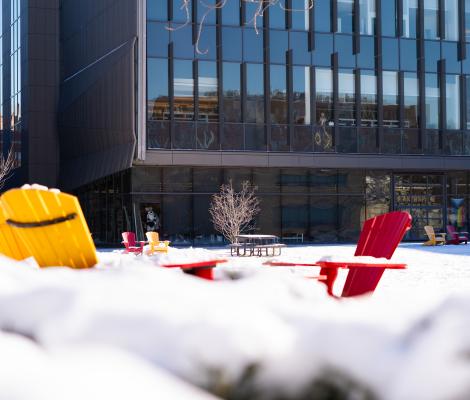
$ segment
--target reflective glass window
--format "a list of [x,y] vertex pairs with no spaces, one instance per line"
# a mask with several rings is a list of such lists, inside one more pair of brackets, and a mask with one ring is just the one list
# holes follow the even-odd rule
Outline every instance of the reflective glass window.
[[310,67],[304,66],[293,66],[293,119],[295,124],[303,124],[307,125],[311,123],[310,100],[311,102],[310,79]]
[[382,36],[396,36],[397,28],[396,30],[397,24],[397,7],[396,0],[385,0],[387,1],[382,1],[381,6],[381,10]]
[[273,63],[279,63],[286,64],[286,53],[288,49],[288,31],[270,30],[269,34],[270,36],[270,61]]
[[262,64],[247,64],[246,67],[246,122],[264,123],[264,72]]
[[419,83],[417,74],[412,72],[405,72],[404,75],[404,128],[418,128],[419,102]]
[[170,33],[167,27],[167,23],[163,23],[149,22],[147,25],[147,56],[166,57],[168,56],[168,46]]
[[338,53],[338,62],[340,67],[356,67],[356,58],[353,52],[353,37],[349,35],[336,35],[335,40],[335,49]]
[[427,0],[423,2],[424,6],[424,35],[425,39],[435,39],[439,38],[439,0]]
[[193,67],[193,62],[189,60],[177,60],[173,60],[174,76],[173,84],[174,98],[174,119],[181,120],[194,120],[194,90]]
[[417,38],[418,14],[418,0],[403,0],[403,36],[409,38]]
[[227,0],[224,7],[222,9],[222,25],[240,25],[240,0]]
[[374,70],[360,70],[361,103],[361,126],[377,126],[377,78]]
[[175,57],[188,58],[194,58],[194,47],[192,43],[192,26],[191,24],[177,29],[171,32],[172,40],[174,44],[173,49]]
[[425,68],[427,72],[437,72],[437,64],[441,57],[440,52],[440,42],[436,41],[425,41]]
[[285,0],[279,0],[279,5],[272,6],[268,8],[269,16],[269,24],[270,28],[285,29],[286,27],[286,15],[285,8],[289,8]]
[[309,26],[310,16],[309,18],[310,10],[311,0],[292,0],[291,4],[292,12],[291,16],[292,20],[292,29],[296,30],[300,30],[309,31]]
[[245,149],[255,151],[265,151],[267,147],[266,138],[266,134],[264,125],[256,125],[246,124],[245,127]]
[[426,128],[431,129],[439,129],[439,124],[440,110],[439,103],[440,95],[438,74],[426,73],[425,76],[425,95],[426,117]]
[[167,1],[157,0],[158,1],[152,0],[147,0],[147,19],[165,21],[167,21],[168,17],[168,8],[167,10],[168,5]]
[[305,32],[290,32],[290,47],[293,51],[293,64],[308,65],[311,63],[311,54],[308,47],[308,34]]
[[148,114],[147,116],[148,120],[166,120],[170,119],[170,112],[168,76],[168,59],[163,59],[149,58],[147,61],[147,110]]
[[383,122],[384,126],[389,127],[399,127],[399,91],[398,72],[394,71],[383,71]]
[[459,32],[458,9],[458,0],[445,0],[445,40],[454,41],[459,41]]
[[222,56],[224,60],[237,61],[242,61],[242,32],[241,28],[235,27],[222,27]]
[[461,129],[460,118],[460,84],[459,75],[453,75],[447,74],[446,77],[446,125],[447,129]]
[[313,64],[320,66],[331,66],[331,58],[333,51],[333,36],[328,34],[315,34],[315,49],[313,53]]
[[382,42],[382,64],[384,69],[395,70],[399,70],[399,60],[398,53],[399,55],[398,46],[398,40],[390,38],[384,38]]
[[[259,28],[263,28],[263,18],[262,14],[264,10],[264,6],[258,2],[253,2],[249,1],[245,3],[245,18],[244,16],[245,25],[253,26],[255,25]],[[280,6],[276,5],[278,7]]]
[[199,23],[203,22],[205,24],[216,24],[216,11],[214,7],[220,1],[216,0],[205,0],[202,2],[198,2],[197,7],[197,22]]
[[375,41],[373,37],[360,37],[360,52],[357,56],[357,64],[358,68],[363,68],[370,69],[375,68]]
[[360,9],[360,34],[369,35],[375,35],[376,8],[375,0],[358,0]]
[[407,71],[417,71],[417,41],[410,39],[400,39],[400,69]]
[[[462,72],[466,74],[470,74],[470,57],[467,57],[461,62],[462,66]],[[466,48],[466,54],[470,54],[470,44],[467,43],[465,46]]]
[[466,90],[466,118],[466,129],[469,130],[470,130],[470,76],[466,76],[465,78]]
[[223,97],[224,113],[223,113],[225,121],[230,122],[241,122],[241,84],[240,73],[241,71],[240,64],[224,62],[223,65]]
[[338,122],[340,126],[356,126],[355,111],[356,110],[355,103],[355,76],[354,71],[340,68],[338,76]]
[[316,106],[315,105],[316,112],[316,121],[319,126],[327,128],[333,120],[333,72],[331,69],[321,68],[315,68]]
[[218,96],[218,87],[217,66],[216,62],[208,61],[200,61],[198,65],[198,93],[199,99],[198,103],[199,109],[198,119],[201,121],[210,122],[218,121],[219,117]]
[[217,57],[216,31],[215,26],[205,25],[203,30],[201,32],[200,38],[198,43],[196,43],[196,54],[197,58],[202,59],[210,59],[215,60]]
[[244,60],[254,62],[263,62],[263,31],[259,30],[257,34],[254,28],[245,28],[244,31],[243,38]]
[[270,65],[270,91],[271,113],[271,122],[276,124],[281,123],[287,123],[287,112],[288,108],[287,97],[287,74],[285,65]]
[[269,149],[272,151],[290,151],[290,144],[289,127],[286,125],[279,125],[273,123],[271,126],[270,140],[270,144]]
[[222,150],[244,150],[244,124],[229,124],[225,123],[223,129],[221,139],[221,146]]
[[470,42],[470,0],[465,0],[465,37],[467,42]]
[[315,22],[314,27],[315,31],[322,32],[331,32],[331,0],[314,0],[314,12]]
[[191,21],[192,11],[192,2],[186,2],[187,6],[186,7],[182,7],[183,3],[182,1],[173,1],[173,7],[172,11],[173,19],[171,19],[175,22],[182,23],[188,22],[186,21]]
[[455,42],[442,42],[442,58],[446,60],[445,69],[446,67],[446,72],[451,73],[461,73],[461,63],[458,59],[458,44]]
[[337,22],[338,32],[343,33],[353,33],[353,18],[354,4],[354,0],[337,0],[337,16],[338,20]]

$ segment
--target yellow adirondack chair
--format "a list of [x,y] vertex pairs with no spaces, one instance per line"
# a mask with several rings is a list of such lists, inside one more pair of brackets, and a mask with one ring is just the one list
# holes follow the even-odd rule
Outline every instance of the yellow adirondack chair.
[[159,234],[156,232],[146,232],[146,236],[148,240],[150,246],[150,250],[148,252],[149,256],[150,255],[154,254],[154,252],[164,252],[164,253],[168,252],[169,241],[160,241],[159,238]]
[[423,243],[423,245],[430,246],[434,246],[440,244],[444,245],[446,242],[446,234],[444,233],[440,233],[436,235],[432,226],[424,226],[425,231],[429,239],[429,240]]
[[11,227],[13,234],[8,241],[10,248],[13,244],[13,238],[19,238],[29,255],[33,256],[41,267],[56,266],[68,266],[74,268],[88,268],[94,266],[97,262],[96,250],[78,200],[75,196],[74,196],[34,185],[26,188],[9,190],[1,196],[1,201],[7,226]]
[[2,204],[0,201],[0,253],[8,257],[12,258],[16,260],[22,260],[31,256],[31,255],[12,227],[6,223],[5,215]]

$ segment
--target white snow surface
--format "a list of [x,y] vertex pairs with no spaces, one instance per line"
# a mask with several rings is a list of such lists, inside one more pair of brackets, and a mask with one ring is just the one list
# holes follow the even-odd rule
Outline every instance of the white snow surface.
[[[470,398],[470,245],[427,247],[406,243],[398,248],[391,262],[408,263],[408,270],[387,270],[374,295],[338,300],[327,296],[323,285],[305,276],[319,274],[316,267],[269,267],[261,265],[267,257],[231,257],[226,249],[171,249],[168,255],[148,256],[123,255],[119,252],[99,252],[100,262],[96,268],[85,270],[62,268],[39,269],[32,259],[19,262],[0,258],[0,329],[7,333],[0,334],[0,400],[100,398],[121,399],[209,399],[214,397],[197,389],[239,384],[251,366],[257,366],[253,382],[267,400],[281,394],[293,399],[327,371],[338,372],[367,387],[380,399],[398,399],[441,400]],[[350,258],[356,247],[352,245],[289,246],[278,259],[290,262],[314,262],[326,256]],[[216,283],[183,274],[179,269],[165,269],[158,265],[207,260],[215,257],[229,259],[215,269]],[[335,291],[340,292],[346,271],[342,271]]]

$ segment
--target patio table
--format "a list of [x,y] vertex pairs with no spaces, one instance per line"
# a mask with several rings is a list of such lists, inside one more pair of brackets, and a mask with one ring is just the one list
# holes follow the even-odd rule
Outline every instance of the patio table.
[[[238,243],[231,246],[231,252],[232,256],[235,249],[237,256],[246,256],[244,255],[252,256],[257,255],[261,257],[264,249],[267,257],[269,254],[268,252],[270,248],[272,251],[272,256],[276,255],[276,249],[281,255],[281,248],[286,246],[279,243],[279,237],[274,235],[267,235],[261,234],[257,235],[253,234],[246,234],[242,235],[238,235],[236,238]],[[243,253],[240,252],[243,250]]]

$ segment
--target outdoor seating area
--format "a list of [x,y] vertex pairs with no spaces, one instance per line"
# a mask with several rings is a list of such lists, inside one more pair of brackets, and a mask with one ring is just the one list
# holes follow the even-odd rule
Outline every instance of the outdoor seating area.
[[458,245],[462,243],[467,244],[469,239],[468,238],[468,232],[462,231],[457,231],[453,225],[447,225],[447,233],[443,232],[436,232],[432,226],[428,225],[423,228],[429,240],[423,243],[424,246],[433,246],[450,244],[454,245]]
[[279,242],[279,237],[274,235],[263,235],[248,234],[244,235],[240,235],[236,236],[237,242],[229,245],[231,256],[256,256],[260,257],[264,255],[273,257],[281,255],[282,248],[286,247],[286,245]]

